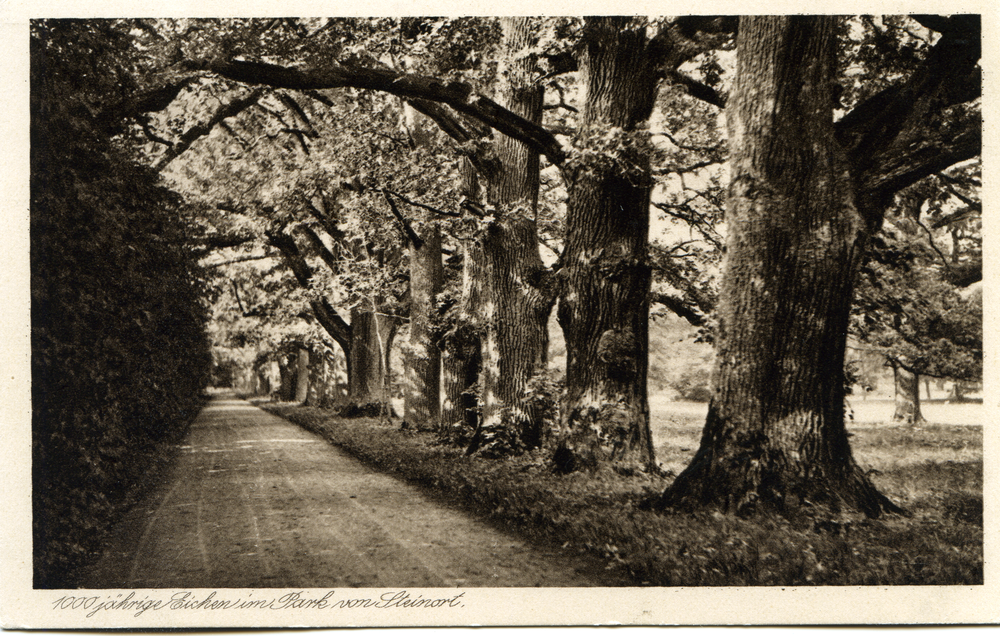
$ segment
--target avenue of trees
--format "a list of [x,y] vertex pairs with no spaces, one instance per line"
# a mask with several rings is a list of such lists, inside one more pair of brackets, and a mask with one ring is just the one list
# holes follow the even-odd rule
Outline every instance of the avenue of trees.
[[[57,430],[95,439],[91,424],[58,409],[95,410],[76,395],[79,369],[104,387],[148,380],[150,396],[165,392],[182,412],[206,376],[203,323],[212,337],[215,380],[355,414],[387,415],[397,372],[402,380],[404,426],[431,431],[489,458],[543,448],[556,472],[590,469],[655,470],[647,385],[651,353],[650,320],[667,313],[684,319],[715,347],[708,420],[697,456],[660,499],[660,506],[690,509],[710,506],[743,513],[815,502],[877,515],[899,509],[876,490],[853,460],[845,424],[849,341],[893,367],[904,403],[921,376],[977,381],[982,374],[980,180],[981,88],[979,16],[458,18],[41,21],[32,28],[32,235],[36,469],[50,472]],[[105,330],[120,334],[130,348],[120,359],[157,367],[94,369],[73,357],[113,355]],[[565,369],[551,369],[548,326],[554,313],[566,345]],[[82,330],[68,325],[93,311],[113,313]],[[163,424],[122,410],[121,418],[160,431]],[[401,351],[402,369],[393,369],[393,349]],[[106,293],[121,303],[103,308]]]

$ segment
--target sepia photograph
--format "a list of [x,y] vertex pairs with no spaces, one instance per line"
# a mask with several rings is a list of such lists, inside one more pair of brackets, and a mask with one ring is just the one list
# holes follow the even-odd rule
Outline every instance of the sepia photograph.
[[3,98],[24,113],[9,124],[24,146],[6,154],[9,226],[5,321],[11,396],[4,413],[9,552],[4,558],[3,627],[98,628],[486,625],[980,624],[1000,622],[996,571],[995,441],[983,437],[998,408],[983,304],[991,272],[984,244],[984,146],[984,60],[995,45],[996,9],[973,4],[938,12],[868,11],[756,14],[745,8],[675,15],[691,8],[663,4],[507,16],[420,7],[364,15],[317,5],[295,17],[123,17],[130,9],[92,16],[5,9],[3,33],[20,42],[5,70],[25,92]]

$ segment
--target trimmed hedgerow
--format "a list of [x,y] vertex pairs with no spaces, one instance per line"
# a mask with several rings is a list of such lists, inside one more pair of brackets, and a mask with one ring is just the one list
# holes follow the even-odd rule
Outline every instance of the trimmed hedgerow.
[[[751,586],[834,585],[981,584],[983,580],[981,497],[973,492],[935,506],[926,497],[943,485],[933,471],[921,471],[926,480],[912,487],[913,498],[903,502],[914,510],[913,516],[872,520],[852,515],[759,516],[747,520],[710,511],[688,514],[653,511],[647,504],[669,484],[670,477],[645,474],[622,475],[609,470],[557,476],[542,453],[497,460],[465,455],[464,450],[441,444],[435,434],[401,430],[397,423],[368,419],[343,419],[316,408],[263,404],[265,408],[327,438],[370,465],[395,474],[539,540],[555,541],[566,548],[602,557],[616,576],[608,584],[627,578],[637,585],[683,586],[728,585]],[[894,472],[887,471],[885,485],[896,495]],[[981,472],[981,461],[973,461],[968,470]]]
[[112,144],[110,131],[98,121],[95,104],[112,105],[123,75],[110,54],[109,38],[123,37],[100,22],[40,21],[31,26],[31,173],[30,196],[34,584],[38,589],[69,586],[73,570],[93,552],[105,531],[136,495],[141,477],[173,444],[199,409],[211,359],[204,328],[206,318],[194,256],[184,245],[181,217],[175,196],[157,186],[157,174],[133,162]]

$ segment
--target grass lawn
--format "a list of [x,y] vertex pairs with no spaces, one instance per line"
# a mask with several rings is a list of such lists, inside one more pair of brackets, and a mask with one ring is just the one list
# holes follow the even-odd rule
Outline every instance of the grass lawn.
[[[921,407],[929,423],[914,427],[888,422],[893,412],[892,400],[868,400],[851,406],[855,417],[847,425],[855,458],[862,467],[872,472],[872,477],[885,494],[907,507],[943,488],[982,497],[982,403],[949,404],[939,401]],[[707,411],[707,403],[672,402],[654,397],[650,399],[651,411],[651,426],[657,460],[668,474],[676,475],[688,464],[697,450]],[[938,476],[915,483],[911,476],[928,470]],[[960,477],[939,485],[936,480],[944,478],[944,473],[958,473]]]
[[585,551],[605,559],[609,570],[631,579],[635,585],[966,585],[983,583],[982,426],[938,423],[912,427],[854,421],[850,426],[855,457],[883,492],[911,513],[874,520],[846,513],[831,521],[802,514],[792,519],[772,516],[744,519],[709,511],[697,515],[647,510],[646,500],[662,491],[697,451],[705,406],[652,400],[652,424],[657,456],[667,474],[625,476],[609,471],[561,476],[553,474],[543,453],[532,453],[503,461],[464,456],[463,451],[440,443],[433,434],[400,430],[398,422],[338,418],[318,409],[290,404],[261,405],[324,436],[366,462],[414,482],[536,540],[557,542],[568,550]]

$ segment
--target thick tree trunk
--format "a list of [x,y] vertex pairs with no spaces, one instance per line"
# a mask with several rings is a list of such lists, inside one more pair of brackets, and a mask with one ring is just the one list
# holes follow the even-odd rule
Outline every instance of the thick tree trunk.
[[[402,217],[389,194],[385,193],[386,201],[404,226],[409,260],[409,339],[404,354],[404,378],[403,383],[404,405],[404,427],[412,427],[418,430],[434,430],[440,426],[441,389],[441,352],[432,338],[432,323],[436,310],[437,296],[442,289],[443,273],[440,230],[426,211],[419,212],[419,229]],[[402,112],[402,125],[407,130],[411,143],[419,147],[427,145],[431,138],[421,125],[422,115],[409,104],[404,101]]]
[[264,396],[268,395],[270,390],[263,369],[256,364],[252,372],[252,382],[251,393],[255,396]]
[[565,334],[567,350],[566,393],[562,413],[562,437],[554,459],[561,470],[572,470],[606,461],[649,466],[653,461],[646,388],[650,275],[647,253],[651,183],[647,135],[636,128],[649,117],[655,93],[655,71],[645,59],[646,29],[625,18],[588,18],[580,74],[586,93],[577,153],[564,173],[567,177],[567,241],[563,264],[564,283],[557,316]]
[[342,358],[329,351],[318,350],[311,357],[309,387],[307,405],[322,408],[344,404],[346,399],[347,379],[346,369],[342,369]]
[[324,404],[329,388],[329,375],[328,362],[325,356],[318,352],[311,355],[309,374],[309,383],[305,405],[323,408]]
[[358,308],[353,308],[351,314],[351,333],[352,337],[350,349],[348,387],[348,402],[357,406],[379,405],[388,412],[390,396],[389,389],[388,355],[397,326],[396,319]]
[[[482,251],[474,240],[466,239],[462,241],[463,257],[462,282],[459,309],[449,335],[445,340],[445,350],[443,377],[445,397],[442,413],[442,426],[449,427],[459,424],[466,429],[463,434],[472,435],[478,428],[480,411],[477,388],[481,367],[481,308],[485,291],[485,280]],[[461,194],[472,202],[480,199],[480,179],[471,161],[463,158],[461,170]]]
[[465,424],[471,426],[472,440],[467,450],[470,454],[478,450],[483,437],[480,435],[483,405],[482,394],[483,360],[486,327],[485,308],[489,294],[484,252],[479,240],[466,240],[464,246],[465,251],[463,263],[461,308],[453,331],[451,347],[454,353],[465,365],[464,376],[467,383],[465,390],[465,404],[473,407],[463,412]]
[[545,287],[545,270],[539,256],[535,223],[526,219],[508,219],[498,223],[484,240],[483,250],[488,264],[493,313],[488,319],[483,347],[482,380],[483,402],[482,427],[484,431],[502,429],[514,438],[517,448],[534,448],[541,444],[542,437],[541,413],[536,412],[530,393],[532,379],[546,370],[548,339],[547,325],[554,298]]
[[446,431],[457,425],[462,427],[470,434],[477,429],[479,418],[478,400],[474,390],[481,369],[478,348],[463,355],[449,350],[442,358],[442,373],[444,392],[441,421],[442,431]]
[[462,361],[450,350],[444,349],[441,354],[441,385],[442,397],[439,421],[439,430],[443,433],[449,431],[457,424],[462,421],[461,406],[461,398],[465,388],[463,381]]
[[436,307],[436,298],[441,289],[443,277],[441,254],[441,235],[437,226],[427,222],[419,243],[409,242],[410,268],[410,324],[404,383],[404,419],[409,425],[421,430],[432,430],[439,425],[440,411],[441,359],[440,351],[431,339],[431,323]]
[[[352,327],[342,318],[325,297],[313,297],[310,302],[314,317],[327,333],[340,347],[344,354],[349,385],[353,376],[354,346],[355,337],[362,341],[367,336],[353,333]],[[313,288],[313,269],[302,253],[293,235],[285,233],[283,229],[279,231],[270,231],[266,233],[268,242],[282,253],[285,263],[289,266],[301,287],[308,290]],[[313,237],[315,246],[321,250],[327,249],[314,234],[305,231],[304,236]],[[326,254],[325,259],[329,265],[332,254]],[[329,229],[336,229],[331,224]],[[362,385],[368,380],[361,380]]]
[[[496,221],[487,227],[481,241],[489,301],[484,304],[481,386],[482,412],[478,441],[479,447],[501,452],[537,447],[541,441],[542,425],[529,394],[531,379],[545,369],[548,340],[547,324],[554,297],[548,290],[546,272],[539,254],[536,223],[539,183],[539,154],[518,141],[502,135],[495,145],[500,168],[487,176],[487,199],[495,210]],[[543,99],[542,85],[533,81],[537,56],[527,53],[536,42],[537,36],[528,18],[501,18],[504,35],[505,56],[499,72],[498,102],[512,112],[534,123],[541,122]]]
[[273,360],[268,360],[261,364],[259,371],[262,391],[260,395],[264,395],[271,399],[280,400],[281,380],[280,366],[278,362]]
[[719,305],[714,393],[699,450],[689,466],[663,494],[662,504],[679,507],[715,506],[742,514],[765,507],[781,510],[804,502],[859,509],[871,516],[898,509],[876,490],[853,460],[844,423],[844,359],[854,271],[863,248],[865,225],[854,203],[847,166],[833,133],[831,89],[835,78],[835,17],[744,17],[739,24],[737,82],[727,108],[731,148],[731,180],[727,203],[728,240]]
[[287,402],[292,401],[295,392],[296,374],[295,359],[293,355],[282,355],[278,362],[279,375],[280,379],[277,396],[280,401]]
[[965,391],[962,382],[959,380],[955,380],[953,383],[953,400],[957,402],[961,402],[965,400],[964,393]]
[[308,397],[310,373],[310,355],[309,350],[303,347],[298,350],[297,359],[296,384],[294,397],[294,401],[304,403]]
[[921,413],[920,407],[919,384],[919,375],[896,363],[892,363],[894,374],[894,401],[895,409],[892,420],[909,424],[918,424],[926,421]]

